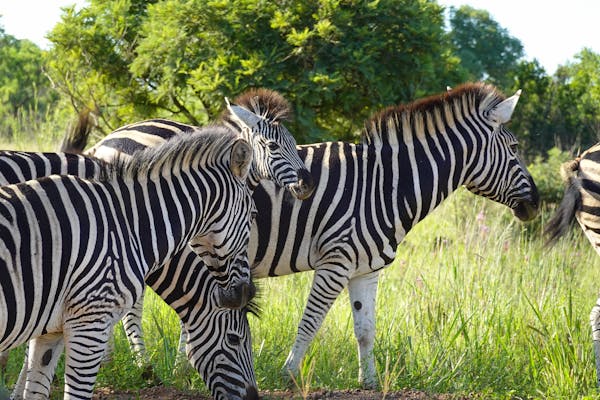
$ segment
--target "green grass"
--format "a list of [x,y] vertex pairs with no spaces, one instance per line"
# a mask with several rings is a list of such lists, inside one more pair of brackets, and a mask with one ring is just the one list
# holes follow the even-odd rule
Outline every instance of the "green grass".
[[[472,394],[482,398],[512,399],[527,398],[571,399],[600,398],[595,387],[595,372],[588,313],[596,300],[600,279],[599,259],[578,228],[551,249],[543,249],[540,231],[550,214],[547,210],[531,224],[517,223],[506,208],[461,190],[411,231],[399,248],[397,259],[381,275],[378,293],[376,356],[382,385],[388,390],[411,388],[436,393]],[[260,280],[262,314],[260,319],[251,316],[256,373],[260,390],[287,388],[288,382],[280,371],[293,341],[311,283],[311,273]],[[310,350],[303,366],[303,388],[349,389],[357,387],[358,362],[347,293],[343,292],[329,313]],[[207,391],[196,372],[173,373],[180,325],[176,316],[155,294],[146,295],[144,327],[151,362],[164,384],[178,388]],[[141,388],[146,384],[134,362],[122,330],[120,326],[116,327],[114,359],[103,367],[97,385],[123,389]],[[20,368],[23,353],[21,349],[12,352],[8,370],[3,382],[12,386]],[[60,398],[60,376],[53,398]]]

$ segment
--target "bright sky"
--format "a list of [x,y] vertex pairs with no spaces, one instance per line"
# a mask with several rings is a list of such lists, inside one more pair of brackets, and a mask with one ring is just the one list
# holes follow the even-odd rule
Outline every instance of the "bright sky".
[[574,60],[574,56],[586,47],[600,54],[600,0],[442,0],[438,0],[438,4],[447,7],[453,6],[458,7],[465,4],[477,9],[487,10],[495,21],[502,27],[508,30],[510,35],[520,40],[524,47],[527,59],[532,60],[536,58],[545,69],[548,74],[553,74],[558,66]]
[[[438,3],[446,7],[467,4],[475,8],[487,10],[498,23],[509,31],[510,35],[517,38],[523,43],[527,59],[537,58],[549,74],[553,74],[557,66],[570,60],[585,47],[590,47],[595,53],[600,53],[600,0],[570,0],[566,1],[550,0],[438,0]],[[61,17],[61,7],[76,4],[80,7],[85,4],[85,0],[0,0],[0,25],[4,27],[5,32],[20,39],[29,39],[45,49],[50,44],[44,37]]]

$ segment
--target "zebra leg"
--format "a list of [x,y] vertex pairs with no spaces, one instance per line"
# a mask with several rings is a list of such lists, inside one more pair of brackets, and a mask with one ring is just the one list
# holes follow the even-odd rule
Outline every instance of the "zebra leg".
[[183,321],[180,320],[180,335],[178,347],[178,351],[176,359],[176,366],[188,365],[188,359],[186,353],[186,346],[189,338],[189,334],[185,328]]
[[354,327],[354,332],[358,343],[359,363],[359,382],[362,387],[368,389],[378,389],[379,385],[377,381],[374,353],[373,351],[376,331],[375,324],[375,309],[379,271],[351,278],[348,284],[348,291],[353,315]]
[[599,298],[591,311],[590,318],[592,333],[593,345],[595,357],[595,361],[597,377],[597,384],[600,388],[600,300]]
[[[63,337],[61,333],[45,334],[29,341],[26,356],[26,364],[23,368],[18,380],[22,380],[23,370],[26,369],[26,382],[22,391],[23,395],[22,399],[48,399],[55,370],[63,350]],[[13,394],[13,399],[19,399],[17,393],[19,386],[18,381]]]
[[131,310],[128,311],[122,319],[122,323],[130,346],[135,356],[136,362],[139,368],[142,369],[142,378],[147,381],[151,381],[156,384],[160,384],[160,379],[155,374],[152,366],[149,362],[147,357],[145,343],[143,338],[142,325],[142,316],[144,299],[144,295],[142,294],[133,306]]
[[183,375],[189,372],[192,366],[190,363],[186,353],[186,346],[188,342],[189,336],[188,332],[185,328],[183,321],[180,320],[180,325],[181,331],[179,340],[178,351],[176,358],[175,367],[175,373],[179,375]]
[[141,324],[143,307],[144,296],[142,295],[129,311],[124,316],[121,321],[122,321],[123,327],[129,343],[132,350],[135,355],[138,366],[143,367],[144,365],[144,359],[146,355],[146,350],[145,343],[143,339],[142,328]]
[[[72,321],[73,326],[69,329],[65,328],[63,333],[65,346],[64,399],[91,399],[99,368],[103,358],[114,323],[104,323],[98,322],[93,325],[89,323],[77,323]],[[102,321],[102,316],[98,315],[98,321]]]
[[302,319],[299,324],[296,338],[292,348],[284,364],[284,373],[288,378],[291,374],[297,375],[300,364],[310,344],[313,340],[332,304],[346,286],[348,282],[347,271],[338,267],[328,268],[323,266],[323,269],[317,269],[315,272],[312,285]]
[[17,380],[15,384],[11,395],[10,400],[24,400],[24,392],[27,379],[28,362],[28,358],[29,350],[30,343],[28,341],[25,351],[24,361]]

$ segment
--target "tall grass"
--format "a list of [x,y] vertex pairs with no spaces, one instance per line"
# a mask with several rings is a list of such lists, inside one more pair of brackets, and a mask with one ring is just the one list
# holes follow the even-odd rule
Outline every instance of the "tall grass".
[[[386,392],[406,388],[419,389],[434,393],[473,394],[478,397],[504,399],[532,398],[567,399],[600,398],[595,387],[594,361],[588,317],[600,284],[599,259],[577,228],[552,249],[543,248],[540,232],[549,214],[547,210],[531,224],[516,223],[506,208],[461,190],[412,230],[400,246],[395,263],[382,272],[378,291],[376,357],[382,386]],[[258,280],[263,311],[260,318],[250,316],[257,378],[260,390],[290,388],[289,377],[280,371],[293,341],[311,283],[311,273]],[[305,396],[308,389],[345,389],[357,387],[358,361],[347,292],[343,292],[333,306],[309,351],[303,366],[303,380],[298,380],[299,396]],[[177,316],[155,295],[148,291],[143,322],[150,360],[163,383],[176,388],[207,391],[196,372],[174,370],[179,330]],[[115,351],[112,360],[103,367],[98,378],[98,385],[121,389],[139,388],[149,384],[135,363],[122,330],[119,325],[115,330]],[[13,351],[3,382],[10,387],[19,373],[23,348]],[[52,398],[61,398],[62,365]],[[24,142],[17,148],[32,149]]]

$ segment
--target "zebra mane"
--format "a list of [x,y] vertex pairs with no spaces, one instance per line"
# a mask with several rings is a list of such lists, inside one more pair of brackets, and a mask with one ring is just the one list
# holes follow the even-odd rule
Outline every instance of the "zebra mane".
[[[456,105],[462,109],[465,102],[476,111],[483,104],[487,110],[504,100],[505,96],[493,86],[478,82],[480,83],[466,83],[450,90],[445,91],[439,94],[423,98],[407,104],[391,106],[380,111],[366,121],[362,134],[362,143],[366,144],[381,143],[397,142],[399,138],[391,138],[390,135],[401,135],[401,127],[402,119],[406,118],[413,126],[417,120],[422,122],[424,117],[437,111],[443,116],[446,110],[453,110]],[[411,130],[416,133],[417,129]]]
[[192,134],[186,135],[177,135],[157,146],[148,148],[134,153],[131,158],[119,156],[113,163],[106,175],[106,179],[134,177],[167,171],[171,171],[175,167],[179,169],[188,169],[199,163],[203,165],[214,165],[218,163],[223,153],[240,136],[224,126],[213,125],[201,128]]
[[290,121],[292,113],[289,103],[282,95],[275,91],[263,88],[257,89],[250,89],[235,98],[232,102],[237,105],[242,107],[262,117],[271,123],[276,123]]

